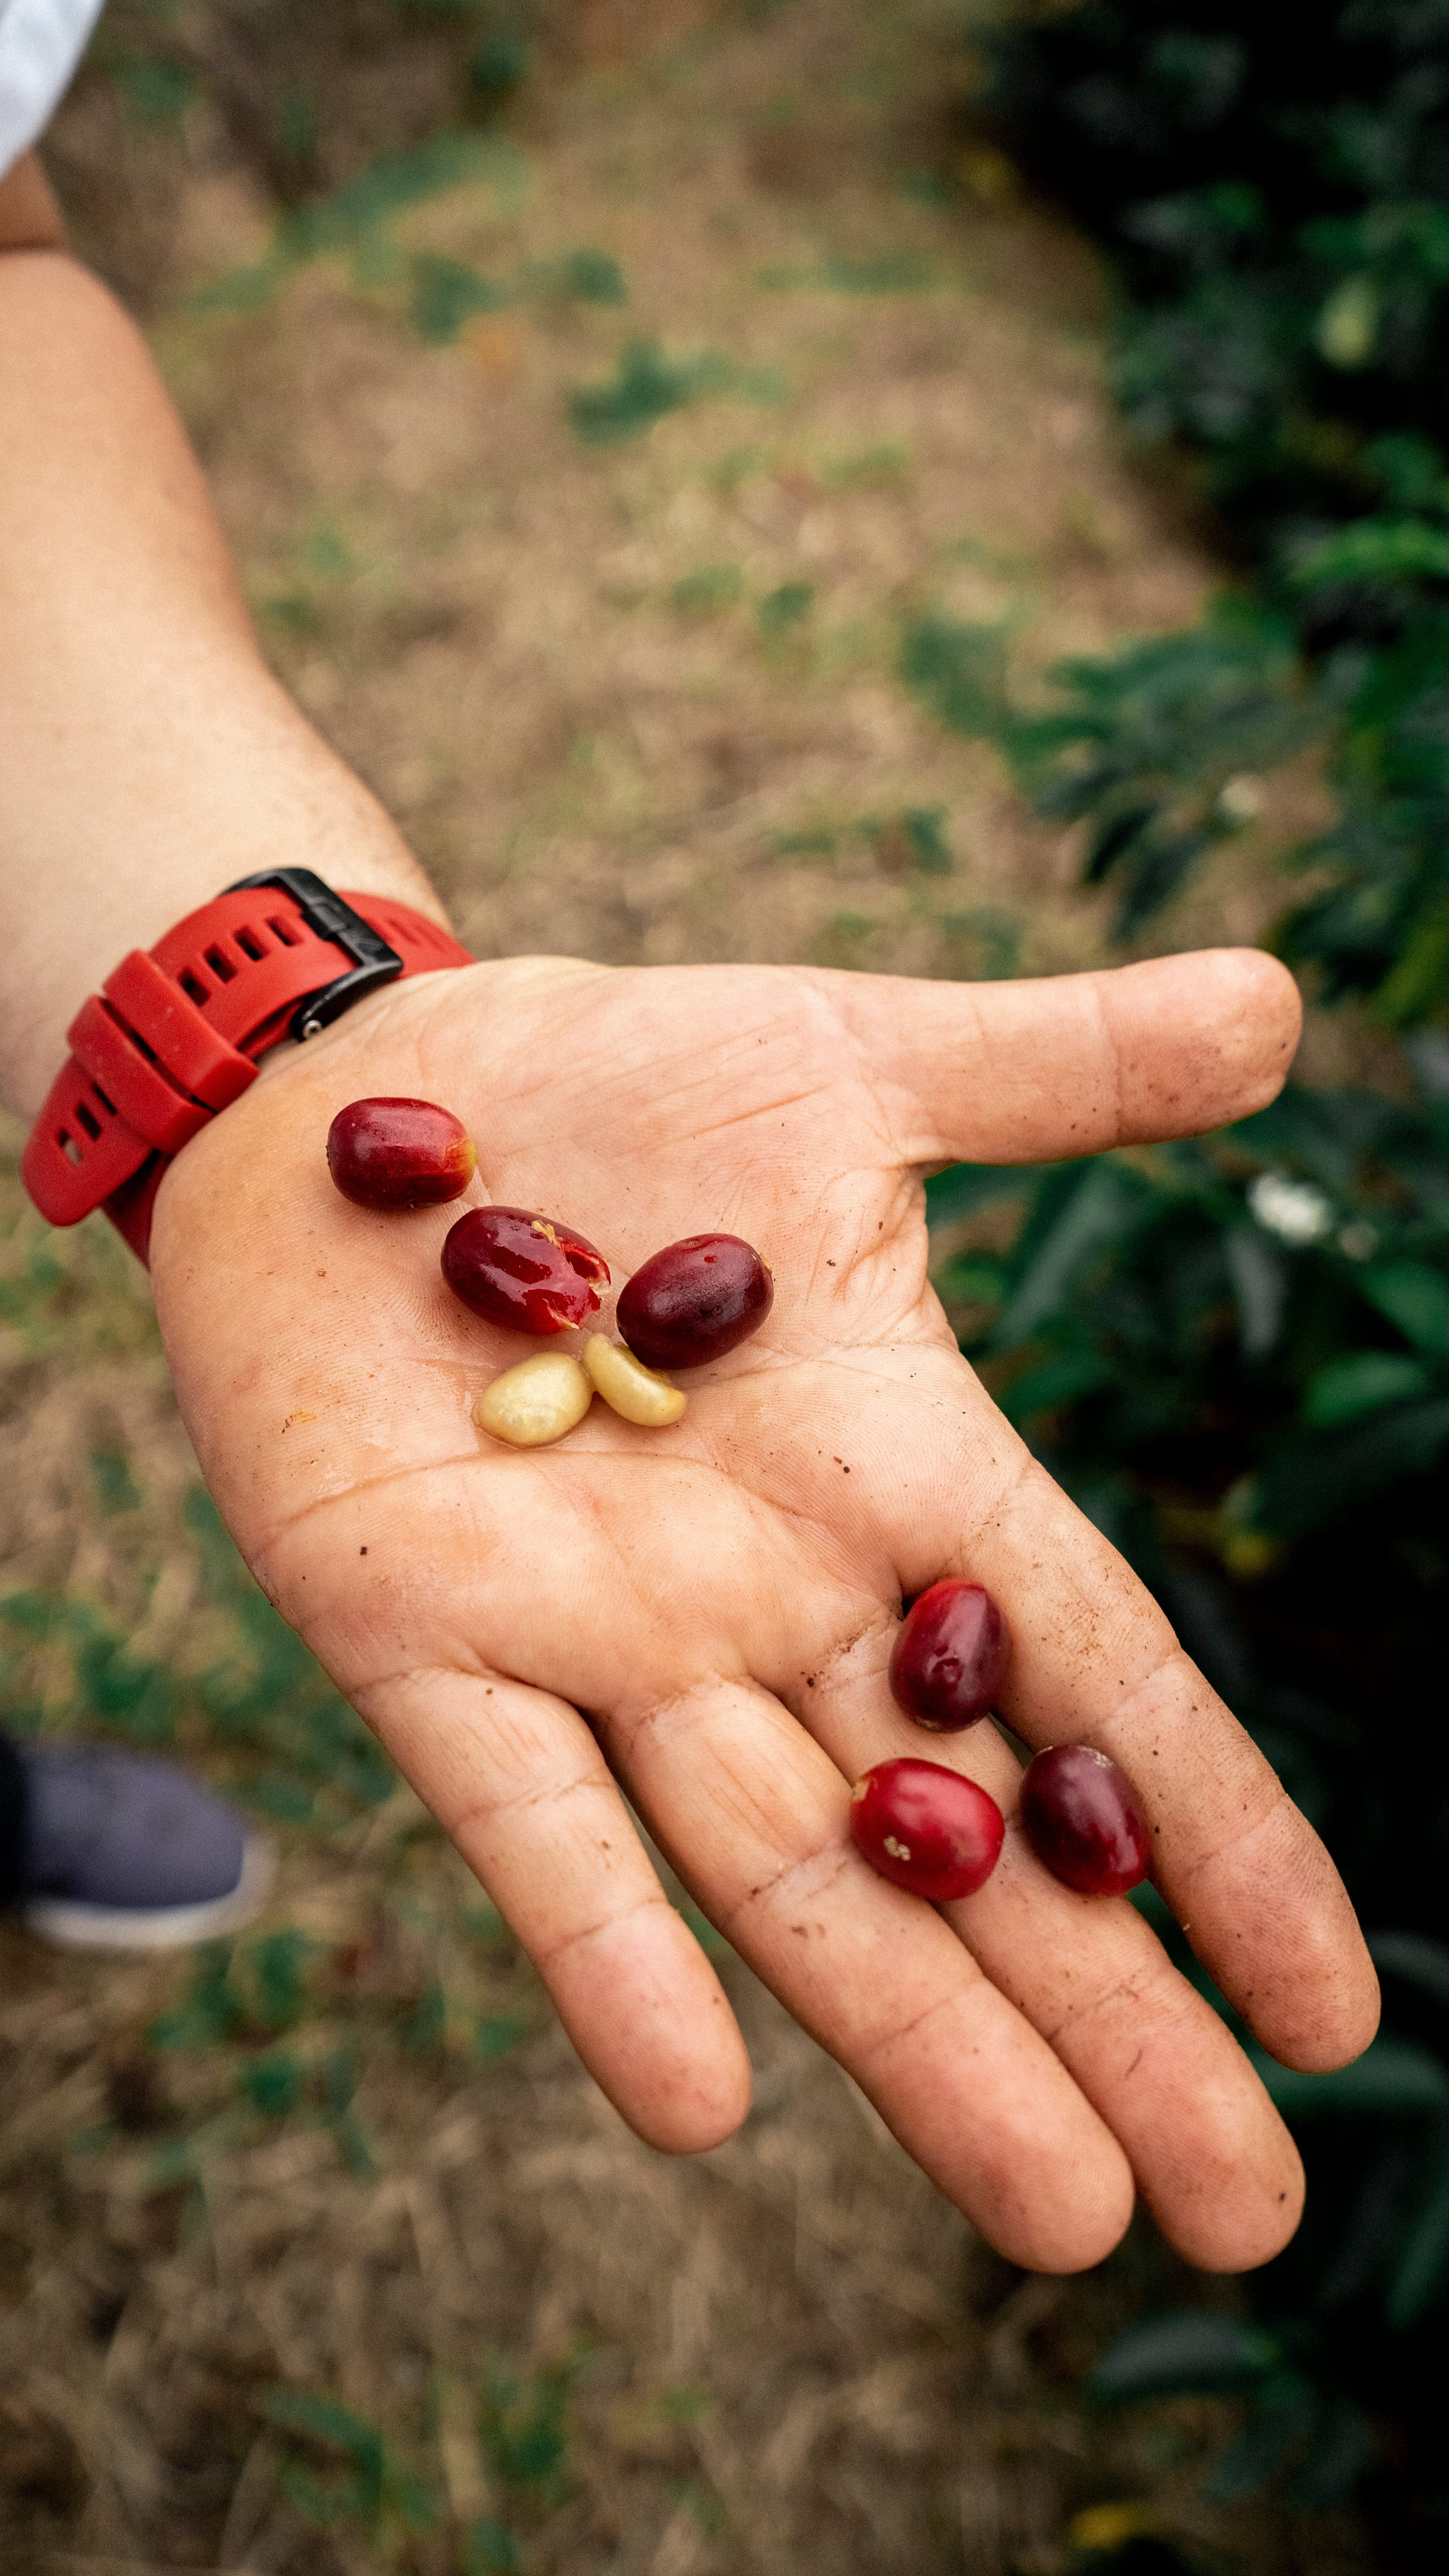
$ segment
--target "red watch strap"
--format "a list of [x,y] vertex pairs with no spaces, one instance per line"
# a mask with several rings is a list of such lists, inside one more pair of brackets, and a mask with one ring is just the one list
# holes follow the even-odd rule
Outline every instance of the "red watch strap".
[[137,1037],[169,1068],[192,1096],[215,1112],[229,1105],[256,1078],[256,1065],[207,1020],[202,1010],[151,955],[135,949],[106,980],[102,990]]
[[[286,1035],[297,1006],[333,982],[349,953],[314,929],[294,896],[272,885],[226,892],[170,930],[151,953],[133,950],[82,1008],[68,1033],[71,1055],[51,1090],[25,1150],[21,1171],[31,1199],[53,1225],[75,1224],[101,1205],[144,1261],[154,1198],[169,1159],[256,1078],[257,1060]],[[473,962],[465,949],[425,916],[389,898],[344,894],[340,899],[399,954],[402,977]]]

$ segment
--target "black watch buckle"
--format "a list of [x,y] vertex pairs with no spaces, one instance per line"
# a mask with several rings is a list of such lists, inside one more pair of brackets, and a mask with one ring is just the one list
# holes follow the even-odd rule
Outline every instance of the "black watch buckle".
[[226,894],[275,887],[295,901],[305,923],[315,934],[337,946],[354,961],[351,968],[297,1003],[287,1033],[299,1043],[317,1035],[365,996],[403,974],[405,959],[347,902],[310,869],[284,868],[246,876],[221,890]]

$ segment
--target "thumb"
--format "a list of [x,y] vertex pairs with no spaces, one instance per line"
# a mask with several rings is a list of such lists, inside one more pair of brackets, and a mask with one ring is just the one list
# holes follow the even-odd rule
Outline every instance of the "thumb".
[[1293,1059],[1301,1023],[1301,998],[1287,969],[1260,950],[1216,949],[1057,978],[969,985],[856,975],[821,974],[881,1083],[895,1092],[902,1159],[916,1164],[961,1159],[998,1163],[1035,1162],[1091,1154],[1116,1145],[1200,1134],[1261,1108],[1278,1094]]

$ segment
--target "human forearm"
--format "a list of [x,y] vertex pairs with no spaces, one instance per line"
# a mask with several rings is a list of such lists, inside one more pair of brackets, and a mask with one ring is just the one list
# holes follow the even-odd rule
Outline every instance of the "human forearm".
[[381,807],[308,725],[262,662],[198,465],[139,335],[102,287],[58,249],[0,255],[0,854],[6,917],[0,968],[0,1088],[23,1111],[37,1107],[63,1055],[66,1024],[126,949],[147,945],[231,880],[267,864],[309,865],[337,885],[397,894],[442,918],[435,898]]

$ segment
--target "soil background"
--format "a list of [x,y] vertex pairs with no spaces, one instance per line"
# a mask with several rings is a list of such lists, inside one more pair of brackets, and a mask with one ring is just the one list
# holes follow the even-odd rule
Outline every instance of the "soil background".
[[[521,82],[502,35],[441,7],[120,6],[112,11],[47,149],[78,242],[143,320],[206,463],[271,659],[305,708],[397,814],[479,955],[546,949],[624,962],[767,957],[952,977],[1066,969],[1102,953],[1103,911],[1076,888],[1077,845],[1022,810],[990,750],[934,724],[898,677],[903,633],[936,613],[996,631],[1026,691],[1053,657],[1192,618],[1216,572],[1186,495],[1125,455],[1104,386],[1105,286],[1091,256],[972,125],[972,13],[916,0],[545,8]],[[1038,2576],[1115,2563],[1351,2576],[1375,2563],[1358,2523],[1210,2498],[1203,2473],[1236,2423],[1232,2406],[1180,2400],[1110,2420],[1083,2408],[1080,2380],[1113,2331],[1154,2304],[1235,2304],[1234,2286],[1186,2275],[1144,2225],[1099,2273],[1069,2284],[1021,2275],[992,2255],[910,2166],[860,2095],[709,1934],[755,2057],[755,2109],[728,2147],[674,2164],[637,2143],[582,2074],[497,1916],[244,1576],[206,1504],[168,1390],[144,1282],[99,1221],[59,1239],[25,1209],[10,1129],[0,1192],[0,1683],[8,1724],[174,1746],[268,1819],[283,1861],[269,1916],[198,1959],[138,1965],[67,1960],[0,1926],[0,2566],[130,2576],[186,2566],[257,2576],[846,2576]],[[1312,781],[1287,772],[1171,923],[1173,942],[1257,935],[1266,913],[1261,853],[1312,808]]]

